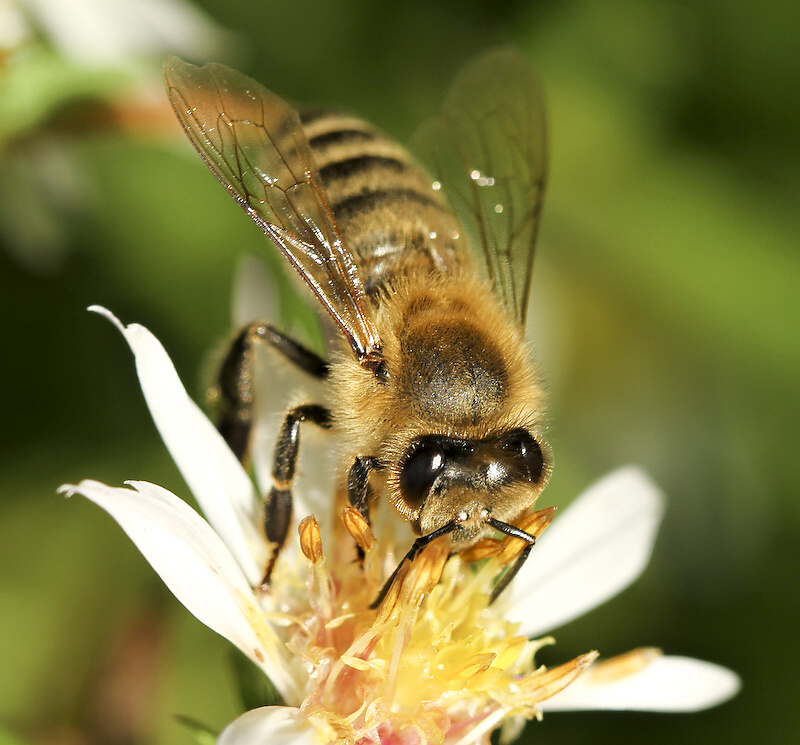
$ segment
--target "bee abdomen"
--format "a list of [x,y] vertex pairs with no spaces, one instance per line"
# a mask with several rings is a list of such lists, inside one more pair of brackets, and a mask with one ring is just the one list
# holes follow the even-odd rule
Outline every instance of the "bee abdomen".
[[372,176],[378,173],[385,173],[400,174],[408,171],[408,164],[396,158],[377,155],[361,154],[331,162],[319,169],[319,174],[323,182],[328,185],[344,181],[351,178],[362,176]]
[[301,116],[316,162],[321,183],[325,189],[336,223],[359,262],[368,293],[377,293],[394,275],[407,273],[410,269],[432,272],[446,271],[461,261],[462,251],[457,221],[432,179],[413,160],[405,149],[362,121],[336,113],[314,110]]

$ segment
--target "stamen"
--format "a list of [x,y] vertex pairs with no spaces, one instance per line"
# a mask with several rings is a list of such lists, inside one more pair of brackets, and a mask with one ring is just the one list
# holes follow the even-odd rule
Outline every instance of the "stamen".
[[486,538],[478,542],[471,547],[461,552],[460,557],[462,561],[469,563],[498,556],[503,550],[505,546],[505,541],[493,538]]
[[497,655],[492,652],[472,656],[459,665],[454,667],[450,673],[453,683],[460,683],[465,682],[474,677],[479,675],[488,669],[496,659]]
[[595,682],[611,682],[628,676],[638,672],[646,667],[662,655],[662,650],[650,647],[636,649],[594,664],[587,673]]
[[300,546],[302,551],[306,558],[316,565],[322,561],[323,557],[323,549],[319,525],[313,515],[304,518],[300,523],[298,529]]
[[537,671],[519,681],[520,689],[524,694],[525,700],[530,704],[534,704],[551,697],[564,688],[587,669],[598,658],[598,653],[594,651],[580,656],[571,661],[550,669],[541,672]]
[[529,640],[524,637],[519,636],[506,639],[505,646],[497,656],[495,665],[503,669],[509,668],[519,659],[523,652],[530,644]]
[[415,606],[420,603],[424,595],[430,593],[439,582],[448,557],[451,543],[449,534],[433,541],[411,562],[407,562],[410,566],[408,573],[399,583],[396,579],[393,584],[401,586],[401,602],[405,605]]
[[356,508],[352,506],[348,506],[343,511],[341,517],[346,529],[358,546],[366,553],[372,549],[376,541],[373,531],[360,511]]
[[550,524],[557,510],[557,507],[552,506],[547,508],[534,512],[524,518],[517,527],[533,535],[538,538]]
[[[557,507],[548,507],[548,508],[534,512],[524,518],[515,526],[538,539],[550,524],[556,512]],[[504,566],[512,562],[528,544],[521,539],[510,537],[502,541],[503,547],[497,556],[499,562]]]
[[380,669],[382,665],[382,661],[365,660],[358,657],[347,655],[343,655],[339,658],[343,664],[351,668],[361,671]]
[[374,626],[378,626],[392,623],[399,614],[400,610],[400,591],[410,570],[410,562],[404,561],[398,568],[395,578],[388,589],[378,608],[378,614],[375,621]]

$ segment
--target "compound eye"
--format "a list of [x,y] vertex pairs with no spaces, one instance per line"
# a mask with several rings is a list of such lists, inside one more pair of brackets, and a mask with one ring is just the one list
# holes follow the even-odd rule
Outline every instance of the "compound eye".
[[403,463],[399,479],[400,488],[404,498],[409,505],[415,509],[420,509],[434,482],[444,466],[445,458],[443,450],[438,445],[431,443],[414,447]]
[[544,456],[540,444],[527,430],[520,429],[508,433],[504,448],[514,453],[519,460],[526,473],[527,479],[535,484],[541,481],[544,470]]

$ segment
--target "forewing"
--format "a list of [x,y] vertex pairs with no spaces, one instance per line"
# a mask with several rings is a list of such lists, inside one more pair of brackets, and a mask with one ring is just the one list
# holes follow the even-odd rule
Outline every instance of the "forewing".
[[312,155],[297,112],[289,105],[255,81],[221,64],[209,64],[200,68],[169,56],[164,65],[165,83],[169,100],[189,139],[217,178],[282,252],[307,283],[345,335],[358,359],[366,365],[377,356],[380,345],[357,266],[337,229],[317,175]]
[[525,320],[536,240],[545,187],[547,167],[546,126],[542,93],[538,82],[526,63],[517,53],[507,49],[492,50],[471,63],[458,75],[444,101],[438,115],[421,126],[412,140],[412,148],[441,184],[477,252],[481,255],[488,275],[509,312],[523,325]]

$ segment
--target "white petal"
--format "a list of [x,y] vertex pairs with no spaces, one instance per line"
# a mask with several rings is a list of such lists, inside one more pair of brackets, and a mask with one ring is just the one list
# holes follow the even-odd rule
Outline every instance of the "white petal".
[[593,681],[589,671],[550,699],[542,703],[541,708],[548,711],[581,710],[629,710],[671,712],[689,712],[702,710],[724,702],[736,694],[742,685],[739,677],[728,669],[715,664],[685,657],[667,656],[658,658],[643,669],[631,675],[612,681]]
[[552,524],[537,543],[528,560],[507,591],[508,618],[521,623],[520,633],[532,637],[548,632],[604,602],[628,586],[644,569],[648,561],[663,512],[663,495],[640,469],[630,466],[612,472],[575,500]]
[[306,719],[300,716],[299,709],[291,707],[259,707],[247,712],[235,720],[222,731],[216,745],[298,745],[315,745],[315,730]]
[[0,49],[9,50],[21,44],[31,36],[32,30],[29,24],[20,10],[14,3],[3,0],[0,4]]
[[134,4],[127,0],[71,0],[67,2],[54,2],[50,0],[26,0],[26,4],[39,25],[65,56],[88,65],[130,64],[132,59],[143,54],[160,55],[167,51],[195,56],[213,56],[220,48],[221,34],[201,12],[181,0],[138,0]]
[[236,558],[252,586],[260,581],[268,553],[267,548],[256,526],[260,518],[260,501],[247,474],[214,426],[187,394],[163,346],[147,329],[137,324],[125,326],[106,309],[94,305],[90,309],[105,316],[119,328],[135,355],[137,371],[144,396],[160,434],[175,462],[198,502],[205,516]]
[[79,493],[102,507],[117,521],[178,600],[204,624],[233,643],[262,668],[287,700],[298,700],[298,686],[288,674],[287,652],[265,620],[249,583],[231,554],[210,526],[188,505],[166,489],[146,482],[129,482],[132,489],[111,487],[95,481],[84,480],[76,486],[68,485],[59,490],[68,494]]
[[278,320],[279,294],[275,281],[268,271],[263,259],[248,253],[238,264],[233,283],[232,321],[234,328],[241,328],[255,321],[274,323]]
[[[256,412],[251,439],[251,459],[259,488],[265,493],[272,486],[275,440],[292,401],[292,396],[302,375],[282,355],[267,344],[256,345],[252,361],[255,390],[255,406]],[[234,328],[242,328],[253,322],[276,324],[278,319],[279,295],[275,281],[267,270],[264,261],[249,254],[240,264],[234,277],[232,309]]]

